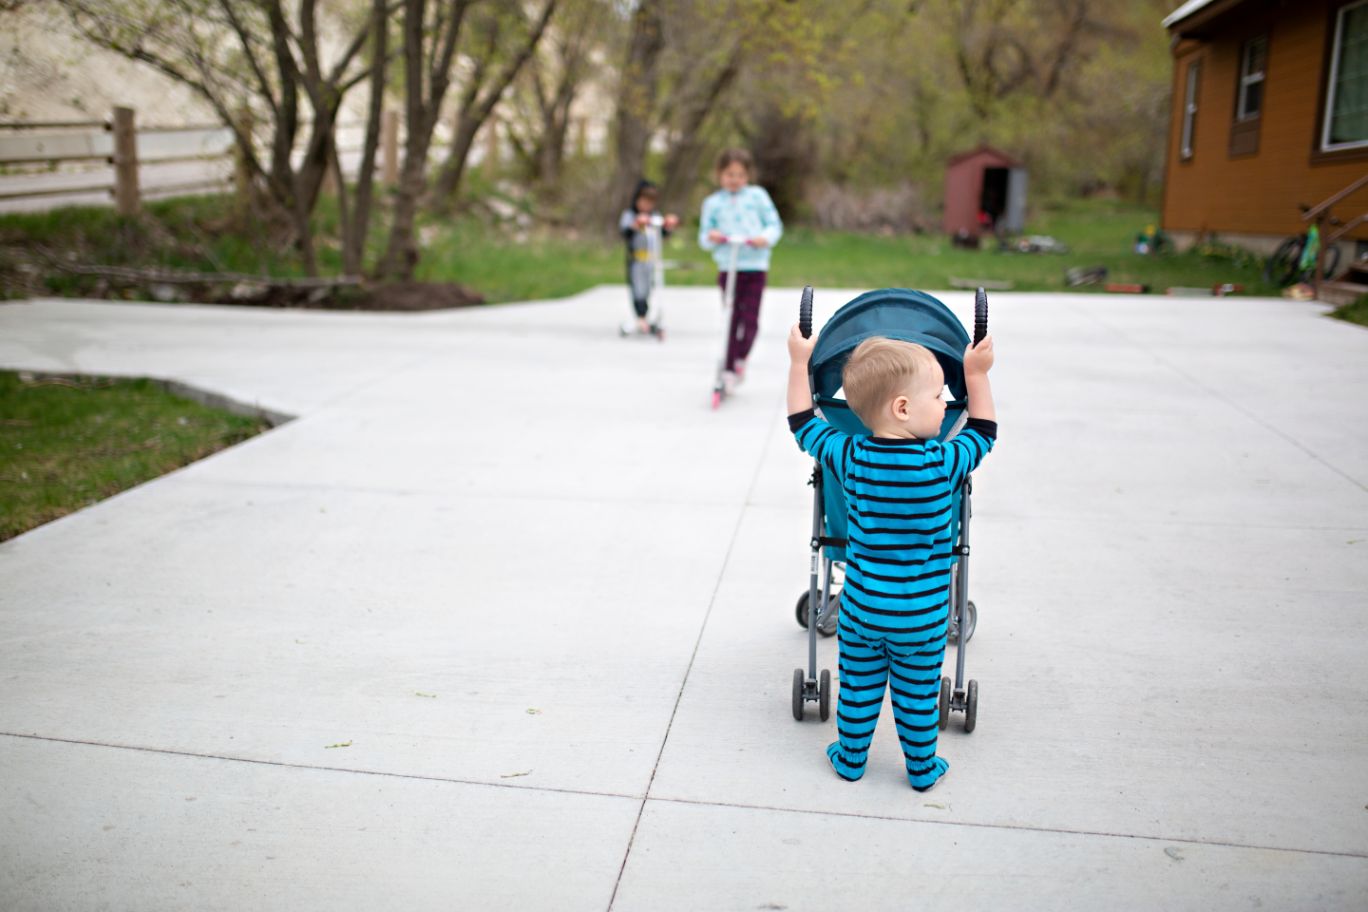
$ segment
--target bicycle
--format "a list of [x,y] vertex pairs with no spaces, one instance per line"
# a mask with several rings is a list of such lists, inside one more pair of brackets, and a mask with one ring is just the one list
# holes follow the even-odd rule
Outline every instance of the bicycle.
[[[1266,262],[1263,271],[1264,280],[1279,287],[1284,287],[1300,282],[1310,281],[1315,267],[1317,253],[1320,248],[1319,229],[1313,224],[1306,233],[1287,237]],[[1340,251],[1337,245],[1326,247],[1322,256],[1322,279],[1330,279],[1338,270],[1340,259]]]

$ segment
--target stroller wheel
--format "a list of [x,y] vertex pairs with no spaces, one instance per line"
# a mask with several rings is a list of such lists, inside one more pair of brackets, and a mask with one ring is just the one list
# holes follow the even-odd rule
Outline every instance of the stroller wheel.
[[942,731],[946,729],[949,721],[951,689],[951,679],[947,676],[941,679],[941,683],[939,699],[939,715],[938,728]]
[[804,689],[805,677],[802,669],[795,669],[793,675],[792,709],[794,717],[796,721],[803,721],[804,713]]
[[966,733],[970,733],[974,731],[976,724],[978,689],[976,680],[970,680],[968,683],[966,702],[964,729]]
[[[965,633],[963,641],[967,643],[973,636],[976,629],[977,619],[977,610],[974,602],[970,600],[966,604],[965,623]],[[952,613],[947,639],[950,643],[956,643],[960,641],[959,628]]]
[[[825,637],[830,637],[836,633],[839,616],[839,595],[834,595],[829,598],[826,612],[819,612],[818,619],[818,633]],[[810,614],[810,593],[805,592],[800,595],[795,608],[795,615],[798,625],[806,630],[809,626]]]
[[830,714],[831,678],[829,670],[823,669],[820,674],[819,697],[819,717],[821,721],[827,721]]
[[819,613],[818,620],[818,633],[825,637],[830,637],[836,633],[839,617],[839,594],[829,596],[825,613]]

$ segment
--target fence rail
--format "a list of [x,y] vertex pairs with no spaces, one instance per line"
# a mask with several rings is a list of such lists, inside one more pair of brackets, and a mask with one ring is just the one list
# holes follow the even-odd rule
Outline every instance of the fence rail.
[[[59,197],[96,196],[113,200],[120,214],[136,213],[143,198],[204,189],[233,189],[243,175],[234,176],[235,136],[222,123],[137,125],[133,109],[115,107],[109,120],[0,121],[0,211],[45,208],[44,202]],[[397,179],[400,119],[395,112],[385,111],[377,168],[380,181],[391,184]],[[338,154],[347,177],[354,177],[363,147],[360,140],[338,143]],[[340,119],[335,127],[345,133],[364,129],[365,122]],[[191,174],[197,164],[204,167]]]

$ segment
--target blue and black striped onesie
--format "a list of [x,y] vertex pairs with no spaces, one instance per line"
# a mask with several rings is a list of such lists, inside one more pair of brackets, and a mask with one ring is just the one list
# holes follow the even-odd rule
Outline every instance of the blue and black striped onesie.
[[837,724],[840,740],[827,748],[835,772],[851,781],[861,778],[887,684],[910,783],[918,790],[930,789],[949,767],[936,753],[939,685],[947,637],[952,548],[952,494],[994,445],[996,422],[972,418],[957,436],[946,442],[846,435],[808,411],[788,417],[800,447],[821,462],[841,484],[847,502],[849,542],[838,632],[840,649]]

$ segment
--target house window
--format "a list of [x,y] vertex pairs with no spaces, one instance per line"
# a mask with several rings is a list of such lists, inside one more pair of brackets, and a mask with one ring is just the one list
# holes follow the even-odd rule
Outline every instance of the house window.
[[1260,36],[1245,43],[1242,50],[1238,101],[1236,120],[1243,121],[1257,118],[1260,114],[1263,95],[1268,42],[1266,36]]
[[1200,73],[1200,61],[1193,61],[1187,67],[1180,149],[1181,158],[1190,160],[1193,156],[1193,148],[1197,110],[1198,84]]
[[1325,123],[1322,138],[1322,149],[1327,151],[1368,146],[1368,0],[1361,0],[1340,9],[1337,14],[1327,96]]

